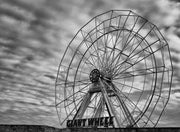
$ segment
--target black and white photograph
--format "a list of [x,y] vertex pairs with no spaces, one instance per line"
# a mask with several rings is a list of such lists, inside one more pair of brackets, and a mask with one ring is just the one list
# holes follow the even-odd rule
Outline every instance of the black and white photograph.
[[136,132],[140,131],[144,132],[157,131],[165,132],[174,131],[180,131],[180,0],[0,0],[0,132],[102,132],[106,131],[111,132]]

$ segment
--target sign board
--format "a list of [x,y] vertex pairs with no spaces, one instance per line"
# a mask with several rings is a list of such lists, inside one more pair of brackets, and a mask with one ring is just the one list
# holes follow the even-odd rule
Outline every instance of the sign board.
[[67,126],[68,128],[83,127],[105,127],[114,126],[113,117],[102,117],[98,118],[93,118],[81,119],[67,120]]

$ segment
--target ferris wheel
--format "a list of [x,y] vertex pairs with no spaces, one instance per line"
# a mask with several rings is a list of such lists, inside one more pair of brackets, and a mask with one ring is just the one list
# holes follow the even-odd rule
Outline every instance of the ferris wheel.
[[[167,42],[157,27],[146,19],[129,10],[111,10],[94,17],[79,30],[68,45],[61,59],[59,66],[55,86],[55,103],[61,127],[66,127],[67,121],[72,120],[108,117],[113,117],[113,123],[111,127],[123,128],[124,127],[155,127],[160,119],[161,116],[169,99],[172,80],[172,64],[169,47]],[[89,127],[84,125],[83,127]]]

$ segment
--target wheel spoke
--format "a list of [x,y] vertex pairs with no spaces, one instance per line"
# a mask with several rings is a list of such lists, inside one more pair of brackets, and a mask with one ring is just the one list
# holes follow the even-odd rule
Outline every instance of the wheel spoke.
[[[125,43],[124,44],[124,48],[123,46],[121,54],[119,54],[118,59],[116,62],[118,62],[122,54],[123,50],[127,47],[128,43],[127,42],[129,39],[131,35],[136,24],[139,18],[140,17],[137,17],[133,26],[131,30],[130,29],[130,33],[129,33]],[[122,32],[123,30],[124,29],[121,30]],[[117,64],[118,63],[114,64],[117,65]],[[124,26],[122,27],[124,28]],[[127,19],[126,18],[126,20],[127,20]],[[134,37],[134,36],[133,35],[133,37]],[[116,41],[116,43],[117,43],[117,42]],[[130,42],[129,41],[129,43],[130,43]]]
[[[76,109],[76,107],[74,107],[71,111],[61,123],[61,125],[67,120]],[[83,97],[78,103],[77,105],[78,105],[83,101]]]
[[[128,78],[139,76],[144,76],[153,74],[160,73],[169,72],[169,71],[167,68],[166,71],[164,66],[158,66],[160,67],[155,67],[144,69],[137,70],[126,72],[119,74],[120,77],[115,77],[114,80]],[[164,68],[159,70],[158,69],[158,68]],[[134,73],[140,73],[138,74],[132,74]]]
[[82,88],[71,95],[67,97],[63,100],[56,104],[56,106],[57,106],[67,100],[72,97],[76,94],[80,92],[82,92],[82,90],[84,90],[91,84],[88,84]]
[[[142,50],[135,54],[131,57],[129,56],[133,53],[132,51],[130,55],[129,54],[126,60],[121,63],[116,65],[114,68],[114,69],[117,68],[114,73],[115,75],[114,76],[116,76],[116,74],[118,74],[124,63],[130,64],[131,65],[130,68],[135,65],[136,61],[139,59],[140,55],[136,58],[136,60],[133,64],[127,61],[133,60],[132,59],[132,58],[140,53],[140,54],[147,48],[149,47],[147,47],[143,49]],[[148,57],[154,53],[150,53],[149,56],[146,57]],[[146,58],[141,59],[143,60]],[[153,42],[153,44],[154,44],[154,43]]]
[[[61,64],[60,67],[70,68],[68,69],[75,71],[78,70],[73,67],[66,66]],[[81,73],[88,75],[90,74],[84,71],[81,71]],[[68,71],[64,71],[62,72],[66,72]]]
[[[148,21],[145,21],[138,30],[128,42],[126,45],[127,47],[128,45],[139,32],[147,22]],[[119,58],[121,54],[121,52],[116,56]],[[116,59],[116,58],[115,57],[115,59]]]
[[[148,119],[154,124],[143,111],[139,108],[137,104],[135,104],[132,100],[127,97],[129,96],[127,96],[121,91],[116,87],[116,91],[117,89],[121,94],[122,95],[130,102],[130,104],[134,106],[134,111],[136,108],[140,111],[141,115],[143,112],[143,116],[144,116]],[[138,102],[137,101],[137,103],[138,103]]]
[[[153,52],[154,53],[149,54],[143,58],[133,64],[127,68],[117,74],[120,74],[131,68],[131,67],[136,65],[137,64],[151,55],[157,52],[158,50],[159,52],[159,49],[162,49],[160,48],[158,49]],[[167,46],[168,45],[164,45],[163,47]],[[124,61],[123,63],[125,63]]]
[[113,80],[113,82],[117,83],[118,84],[132,88],[140,91],[144,91],[143,90],[133,86],[125,84],[118,82],[117,82]]
[[[93,42],[90,42],[90,45],[88,46],[86,37],[84,36],[82,32],[83,32],[81,29],[81,34],[82,34],[85,45],[87,49],[88,49]],[[93,56],[96,56],[94,54],[89,51],[91,50],[88,50],[88,51],[90,55],[89,55],[92,61],[94,66],[97,68],[95,61],[93,58]],[[88,35],[90,34],[86,35],[86,36],[90,36]],[[94,45],[94,44],[93,43],[93,45]]]
[[73,82],[75,81],[69,81],[58,84],[60,83],[57,83],[54,85],[58,86],[65,85],[67,87],[78,86],[90,84],[89,79],[83,79],[85,80],[80,80]]

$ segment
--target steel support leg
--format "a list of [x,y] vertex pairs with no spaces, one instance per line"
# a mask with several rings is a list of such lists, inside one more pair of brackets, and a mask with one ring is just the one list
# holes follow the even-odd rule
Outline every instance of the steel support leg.
[[100,79],[99,78],[100,81],[102,93],[104,99],[107,107],[108,112],[110,116],[114,116],[117,124],[116,124],[119,128],[120,126],[120,121],[116,113],[111,101],[110,100],[108,96],[108,94],[106,90],[106,88],[107,86],[103,84],[102,80]]
[[98,103],[97,109],[95,111],[93,118],[97,118],[101,116],[102,112],[103,112],[105,103],[104,102],[103,97],[101,97]]
[[134,119],[127,107],[125,103],[123,101],[120,96],[121,93],[118,91],[116,86],[114,85],[112,85],[113,89],[117,90],[116,91],[115,94],[121,106],[122,107],[127,119],[129,120],[127,121],[131,124],[129,125],[132,126],[138,127],[138,125],[136,124]]
[[75,114],[74,119],[81,119],[83,116],[85,112],[85,111],[90,103],[90,102],[92,95],[92,94],[88,92],[85,96],[83,100],[83,101],[78,109],[77,113]]

